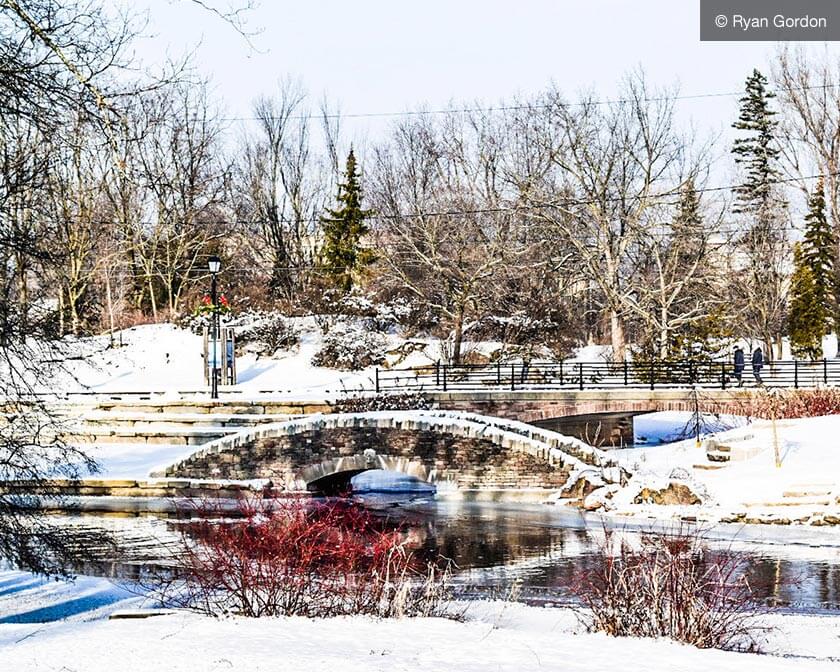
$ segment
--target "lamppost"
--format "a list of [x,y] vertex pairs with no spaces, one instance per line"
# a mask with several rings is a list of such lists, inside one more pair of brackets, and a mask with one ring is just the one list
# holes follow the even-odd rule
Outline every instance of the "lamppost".
[[219,376],[218,359],[219,321],[217,297],[217,287],[216,276],[221,267],[221,259],[216,255],[211,255],[208,260],[208,265],[211,275],[211,294],[212,316],[211,332],[212,350],[211,385],[211,399],[218,399]]

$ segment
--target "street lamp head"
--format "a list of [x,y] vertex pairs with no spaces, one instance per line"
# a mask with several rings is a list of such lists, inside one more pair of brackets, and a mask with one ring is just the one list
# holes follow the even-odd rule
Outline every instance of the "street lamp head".
[[216,255],[211,255],[208,260],[208,265],[210,272],[214,274],[218,273],[221,267],[221,259]]

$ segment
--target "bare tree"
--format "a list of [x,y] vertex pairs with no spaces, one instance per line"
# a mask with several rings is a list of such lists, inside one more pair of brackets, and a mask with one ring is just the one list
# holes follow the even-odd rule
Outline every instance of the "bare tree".
[[621,362],[626,356],[626,322],[636,284],[632,280],[637,250],[657,223],[655,206],[677,189],[693,173],[686,161],[686,142],[675,130],[672,92],[650,92],[641,73],[626,80],[621,100],[605,104],[589,94],[574,104],[568,104],[557,90],[551,90],[533,114],[542,116],[540,140],[544,145],[543,155],[549,159],[540,180],[530,176],[522,185],[523,193],[536,212],[574,252],[574,263],[579,265],[585,277],[599,289],[609,321],[610,338],[614,359]]
[[269,284],[275,296],[291,300],[308,284],[312,272],[317,244],[317,224],[338,170],[335,129],[325,111],[326,157],[315,152],[311,135],[311,119],[304,92],[300,85],[290,80],[284,80],[274,97],[261,97],[253,104],[258,131],[244,138],[243,156],[237,171],[243,197],[238,201],[239,219],[245,227],[245,239],[259,252],[263,252],[268,256],[271,272]]
[[488,119],[451,114],[437,128],[427,117],[402,122],[396,127],[389,146],[377,148],[370,192],[372,204],[379,217],[375,222],[379,245],[390,276],[400,287],[429,305],[442,317],[449,331],[450,358],[453,363],[461,363],[464,330],[468,320],[481,316],[488,309],[505,269],[523,259],[527,246],[519,236],[521,221],[513,212],[506,212],[502,181],[499,176],[501,156]]

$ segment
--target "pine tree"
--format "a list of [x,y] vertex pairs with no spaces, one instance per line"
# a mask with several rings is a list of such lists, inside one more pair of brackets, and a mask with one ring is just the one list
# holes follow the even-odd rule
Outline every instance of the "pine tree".
[[745,137],[738,138],[734,141],[733,152],[736,164],[743,165],[746,179],[743,184],[735,188],[737,198],[736,213],[760,213],[772,205],[772,184],[779,179],[780,173],[775,164],[780,151],[775,142],[775,132],[778,122],[774,119],[776,112],[771,109],[770,102],[776,95],[767,88],[767,79],[756,69],[752,74],[746,81],[744,97],[740,99],[741,109],[738,121],[733,124],[733,128],[750,133]]
[[836,313],[837,304],[834,280],[834,258],[836,246],[836,237],[826,217],[826,208],[823,179],[820,179],[809,199],[807,215],[805,219],[805,231],[802,254],[805,262],[810,268],[814,282],[816,299],[822,307],[826,320],[824,327],[826,334],[830,331],[834,322],[832,318]]
[[754,336],[761,338],[766,344],[766,354],[772,357],[774,344],[781,357],[781,342],[785,321],[785,272],[788,241],[786,236],[787,204],[778,194],[777,184],[780,174],[778,159],[780,152],[775,137],[778,124],[770,103],[775,96],[767,87],[767,79],[756,69],[747,79],[739,117],[732,127],[744,133],[734,141],[732,152],[743,173],[743,181],[735,190],[736,201],[734,212],[745,216],[746,229],[738,241],[744,266],[735,269],[737,274],[733,286],[738,295],[732,299],[743,302],[744,308],[743,326]]
[[345,292],[351,289],[360,272],[373,262],[374,256],[372,251],[361,247],[361,239],[369,231],[365,221],[370,216],[371,212],[362,208],[363,194],[354,153],[351,147],[347,160],[344,178],[345,181],[339,184],[336,209],[327,211],[329,216],[322,218],[322,226],[324,241],[320,256],[322,270],[333,286]]
[[822,354],[821,339],[825,331],[826,315],[818,295],[815,278],[801,244],[797,243],[794,248],[794,273],[791,280],[791,296],[788,319],[789,333],[793,354],[798,358],[818,359]]

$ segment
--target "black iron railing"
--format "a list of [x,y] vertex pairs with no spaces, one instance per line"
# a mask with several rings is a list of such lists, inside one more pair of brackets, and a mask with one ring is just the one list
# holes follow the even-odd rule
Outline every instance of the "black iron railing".
[[[535,361],[528,363],[500,363],[484,365],[450,365],[437,363],[426,366],[402,369],[376,369],[374,380],[376,392],[423,391],[458,391],[548,389],[577,389],[642,388],[657,389],[696,386],[707,388],[726,389],[740,385],[732,363],[716,361],[638,362],[563,362]],[[746,387],[765,386],[795,388],[840,385],[840,359],[825,359],[816,361],[780,360],[765,364],[756,377],[750,364],[742,373],[740,382]]]

